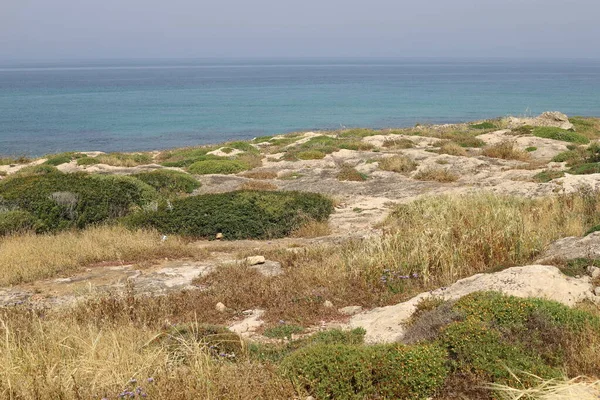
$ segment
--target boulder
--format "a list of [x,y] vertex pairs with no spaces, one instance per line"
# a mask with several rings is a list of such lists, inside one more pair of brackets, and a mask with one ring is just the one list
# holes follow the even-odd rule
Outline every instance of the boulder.
[[583,237],[567,237],[558,240],[549,245],[536,262],[542,264],[551,262],[554,260],[570,260],[580,258],[600,259],[600,232],[595,232]]
[[572,306],[585,299],[593,300],[592,289],[589,277],[578,278],[570,278],[561,273],[559,269],[553,266],[541,265],[530,265],[528,266],[510,268],[496,273],[486,274],[479,274],[458,281],[451,286],[420,294],[406,302],[391,306],[376,308],[353,316],[348,323],[349,328],[363,327],[366,331],[365,342],[370,343],[388,343],[400,341],[405,331],[404,324],[413,314],[419,302],[424,299],[433,297],[445,300],[455,300],[474,292],[481,291],[496,291],[509,295],[520,297],[537,297],[557,301],[566,305]]
[[265,257],[263,256],[250,256],[245,259],[246,264],[250,266],[252,266],[260,264],[264,264],[266,261]]

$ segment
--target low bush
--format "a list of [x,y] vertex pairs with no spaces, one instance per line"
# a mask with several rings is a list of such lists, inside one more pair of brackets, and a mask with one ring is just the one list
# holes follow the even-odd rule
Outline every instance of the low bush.
[[600,163],[585,163],[577,165],[576,165],[572,167],[568,170],[569,173],[578,175],[585,174],[591,174],[600,173]]
[[456,156],[466,156],[467,152],[464,147],[463,147],[456,143],[451,141],[445,141],[441,144],[439,152],[441,154],[446,154]]
[[485,156],[493,158],[497,158],[509,160],[517,160],[524,161],[529,159],[530,155],[526,152],[516,147],[515,143],[508,141],[503,141],[498,143],[484,148],[481,154]]
[[84,157],[77,159],[77,165],[82,166],[95,165],[100,163],[100,161],[94,157]]
[[449,132],[439,135],[439,138],[452,141],[463,147],[472,148],[477,148],[482,147],[486,144],[482,140],[476,137],[472,134],[458,131],[454,132]]
[[44,164],[49,165],[56,166],[67,163],[71,162],[72,160],[87,157],[85,154],[70,152],[65,152],[67,153],[62,153],[48,156]]
[[278,177],[278,176],[277,172],[273,171],[263,170],[252,170],[254,171],[249,171],[244,173],[243,176],[252,179],[257,179],[261,180],[274,179]]
[[379,159],[379,168],[385,171],[389,171],[401,173],[405,173],[413,171],[417,168],[417,163],[410,158],[406,156],[401,155],[399,156],[395,156]]
[[430,345],[409,347],[396,345],[361,346],[342,344],[316,344],[293,352],[282,361],[282,372],[299,387],[320,399],[330,398],[359,399],[378,397],[400,399],[416,399],[431,396],[443,383],[447,374],[446,363],[446,352],[438,346]]
[[390,149],[406,149],[415,147],[415,146],[414,142],[408,139],[402,138],[398,139],[387,139],[383,142],[382,147]]
[[0,209],[0,236],[31,231],[35,231],[37,226],[37,221],[35,217],[28,212],[19,210],[1,211]]
[[526,147],[525,150],[527,152],[535,152],[538,148],[534,146],[528,146],[530,147]]
[[149,164],[153,162],[153,159],[151,155],[147,153],[110,153],[106,154],[100,154],[94,158],[100,163],[113,166],[124,167],[133,167],[135,166]]
[[496,128],[496,125],[493,123],[489,121],[485,121],[477,124],[472,124],[471,123],[470,128],[475,129],[492,129]]
[[163,205],[156,211],[141,212],[128,218],[128,223],[134,226],[151,226],[164,233],[179,234],[192,237],[207,238],[214,238],[217,233],[222,233],[225,239],[245,239],[254,238],[261,239],[287,236],[295,229],[311,220],[325,221],[333,210],[332,201],[319,194],[295,192],[238,191],[218,194],[207,194],[174,200],[170,206]]
[[414,176],[414,179],[425,181],[435,181],[444,183],[453,182],[459,179],[458,175],[448,170],[443,168],[430,167],[417,172]]
[[28,163],[32,161],[29,157],[24,156],[20,156],[18,157],[0,157],[0,165],[11,165],[24,164]]
[[238,190],[251,190],[266,191],[270,191],[277,190],[278,188],[279,187],[271,183],[258,180],[252,180],[242,183],[238,188]]
[[159,169],[151,172],[144,172],[133,175],[134,177],[156,189],[157,191],[168,194],[173,193],[191,193],[202,185],[196,179],[188,174],[179,171],[163,169]]
[[340,181],[364,181],[368,179],[367,175],[358,171],[353,167],[349,165],[342,165],[337,175],[337,179]]
[[318,150],[309,150],[305,151],[302,151],[295,154],[295,157],[300,160],[311,160],[322,159],[327,155],[323,152]]
[[197,161],[192,164],[187,168],[188,172],[198,175],[211,174],[235,174],[249,169],[247,165],[239,161],[235,160],[207,160],[203,161]]
[[554,170],[546,170],[534,175],[533,180],[542,183],[546,183],[551,181],[554,179],[560,178],[564,176],[564,171]]
[[38,231],[55,231],[73,227],[82,228],[88,225],[125,216],[135,207],[142,207],[156,199],[156,191],[148,185],[132,177],[120,176],[91,175],[80,173],[66,174],[56,171],[51,171],[40,175],[33,175],[15,176],[0,182],[0,196],[10,207],[31,213],[37,220]]
[[562,141],[582,144],[586,144],[590,142],[588,138],[578,133],[561,129],[554,127],[535,127],[533,130],[533,135],[538,137],[556,140]]
[[524,125],[519,127],[511,129],[511,134],[516,135],[529,135],[533,133],[534,127],[529,125]]

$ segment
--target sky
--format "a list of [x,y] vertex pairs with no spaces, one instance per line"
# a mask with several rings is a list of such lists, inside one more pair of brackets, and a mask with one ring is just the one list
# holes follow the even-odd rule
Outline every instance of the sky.
[[246,57],[508,57],[551,58],[600,58],[600,1],[594,0],[257,0],[0,0],[0,60],[51,60],[74,59]]

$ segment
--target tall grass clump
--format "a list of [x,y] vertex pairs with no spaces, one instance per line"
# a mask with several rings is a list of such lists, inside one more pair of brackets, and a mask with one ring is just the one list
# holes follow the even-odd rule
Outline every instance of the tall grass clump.
[[[500,267],[508,267],[529,262],[550,243],[561,237],[582,235],[600,219],[600,196],[594,192],[582,192],[574,194],[533,200],[482,193],[457,196],[428,197],[396,207],[385,223],[387,234],[364,245],[358,255],[352,251],[348,253],[347,266],[357,274],[367,274],[373,280],[382,278],[384,270],[394,271],[403,276],[417,275],[424,281],[439,285],[449,284],[461,278]],[[410,280],[399,280],[397,284],[406,285]]]
[[498,158],[508,160],[514,160],[525,161],[530,159],[530,155],[526,152],[516,147],[515,143],[511,141],[503,141],[496,144],[488,146],[483,149],[481,154],[488,157],[494,158]]
[[402,155],[384,158],[379,161],[379,168],[385,171],[389,171],[401,173],[405,173],[413,171],[417,168],[417,163],[409,157]]
[[101,226],[79,231],[64,232],[54,235],[43,235],[25,234],[3,237],[0,241],[0,286],[4,286],[47,278],[60,274],[72,272],[80,267],[100,262],[128,263],[175,257],[188,257],[194,255],[193,249],[186,246],[184,242],[174,236],[165,241],[161,241],[161,234],[152,230],[130,230],[117,226]]

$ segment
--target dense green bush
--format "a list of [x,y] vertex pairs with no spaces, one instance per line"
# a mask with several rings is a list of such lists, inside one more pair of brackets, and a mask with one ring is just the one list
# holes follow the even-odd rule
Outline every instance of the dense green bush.
[[73,160],[82,158],[87,157],[85,154],[72,152],[67,152],[63,153],[48,156],[48,157],[44,164],[48,165],[57,166],[63,164],[68,163]]
[[36,218],[26,211],[16,210],[12,210],[8,211],[0,211],[0,236],[15,233],[30,231],[35,230],[37,226]]
[[585,163],[573,166],[573,167],[568,170],[569,173],[574,174],[591,174],[600,173],[600,163],[594,163],[596,162],[592,163]]
[[133,175],[134,177],[151,186],[160,192],[165,193],[191,193],[202,185],[195,178],[185,173],[173,170],[161,169],[149,172],[144,172]]
[[538,137],[569,142],[584,144],[589,143],[589,139],[581,134],[571,131],[569,131],[554,127],[535,127],[533,130],[533,135]]
[[496,125],[494,123],[487,121],[484,122],[470,125],[470,128],[477,129],[492,129],[496,128]]
[[538,182],[544,183],[552,181],[554,179],[560,178],[564,176],[564,171],[552,170],[545,170],[535,175],[534,175],[533,179]]
[[339,344],[319,344],[303,348],[289,355],[282,361],[282,371],[297,385],[318,398],[363,399],[372,396],[394,399],[420,399],[432,395],[444,381],[448,372],[445,365],[447,354],[441,347],[433,345],[415,346],[410,347],[394,345],[362,346]]
[[77,160],[77,165],[81,166],[94,165],[98,164],[101,162],[99,160],[94,157],[83,157],[78,159]]
[[292,353],[284,359],[281,366],[284,375],[291,379],[297,386],[319,399],[365,399],[374,393],[372,378],[370,354],[361,346],[337,344],[330,345],[326,344],[319,344],[304,348]]
[[235,160],[224,160],[211,160],[197,161],[192,164],[188,167],[188,171],[193,174],[201,175],[208,174],[233,174],[241,172],[249,169],[245,163]]
[[296,158],[302,160],[310,160],[323,159],[326,155],[326,154],[318,150],[309,150],[305,151],[302,151],[295,154]]
[[71,174],[65,174],[56,171],[38,175],[15,176],[0,182],[0,198],[11,207],[31,213],[37,220],[38,231],[53,231],[65,229],[71,227],[83,228],[87,225],[126,215],[135,207],[141,207],[156,199],[156,191],[148,185],[132,177],[119,176],[90,175],[81,173]]
[[163,205],[156,211],[141,212],[131,216],[128,221],[131,226],[152,226],[164,233],[179,234],[192,237],[214,238],[217,233],[222,233],[225,239],[271,238],[284,237],[307,221],[312,220],[325,221],[333,210],[332,201],[319,194],[291,192],[238,191],[218,194],[207,194],[175,200],[167,205]]

